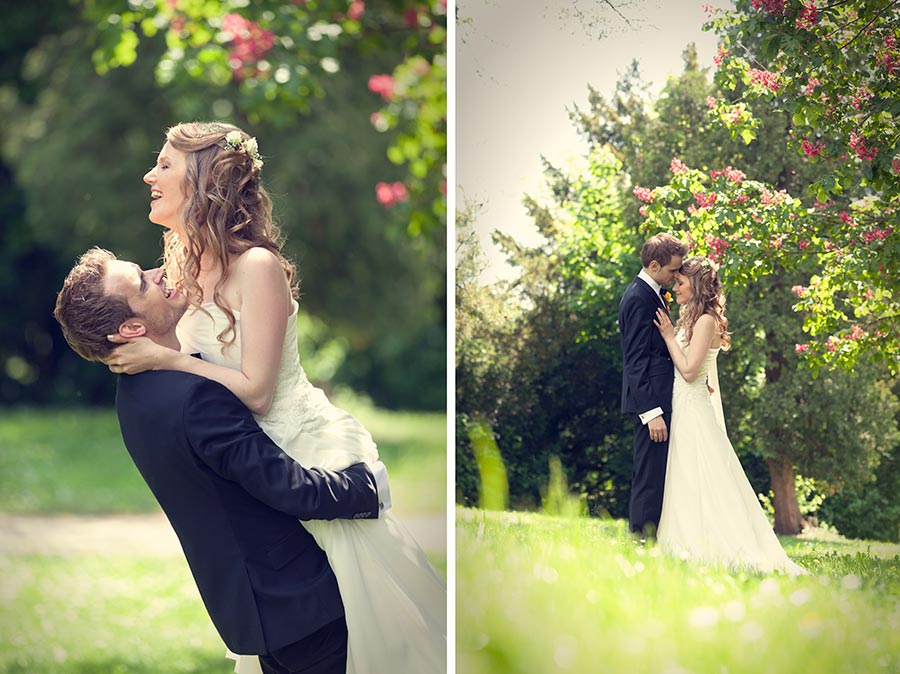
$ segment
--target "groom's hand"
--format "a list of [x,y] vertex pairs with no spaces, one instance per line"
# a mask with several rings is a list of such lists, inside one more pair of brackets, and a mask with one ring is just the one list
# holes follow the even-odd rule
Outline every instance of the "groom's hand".
[[666,424],[662,416],[658,416],[648,422],[647,426],[651,440],[654,442],[665,442],[668,438],[668,432]]

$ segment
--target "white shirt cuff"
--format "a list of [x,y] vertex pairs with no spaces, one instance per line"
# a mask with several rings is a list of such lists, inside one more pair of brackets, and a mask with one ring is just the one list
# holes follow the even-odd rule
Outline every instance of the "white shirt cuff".
[[378,494],[379,504],[379,516],[392,507],[391,500],[389,479],[386,467],[382,461],[378,460],[370,466],[375,480]]
[[658,407],[646,412],[638,415],[643,425],[645,425],[651,420],[655,418],[663,415],[663,410],[659,407]]

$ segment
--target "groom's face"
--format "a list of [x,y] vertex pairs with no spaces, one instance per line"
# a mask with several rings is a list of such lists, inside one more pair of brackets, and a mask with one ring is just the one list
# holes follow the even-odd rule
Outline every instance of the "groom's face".
[[655,261],[651,263],[649,273],[660,286],[671,286],[676,274],[681,268],[683,261],[683,256],[673,256],[667,265],[661,266]]
[[104,288],[107,294],[118,294],[125,298],[134,315],[146,328],[146,335],[152,338],[164,336],[172,332],[188,305],[187,298],[173,287],[168,286],[161,268],[144,271],[136,264],[121,260],[107,261],[104,279]]

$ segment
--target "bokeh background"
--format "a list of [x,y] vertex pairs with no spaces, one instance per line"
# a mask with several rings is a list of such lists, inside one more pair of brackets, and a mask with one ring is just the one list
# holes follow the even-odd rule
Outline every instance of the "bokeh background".
[[[148,188],[140,181],[162,144],[166,127],[184,120],[217,119],[233,122],[257,137],[266,163],[263,172],[290,255],[298,265],[313,377],[365,391],[381,406],[441,410],[445,403],[445,223],[442,188],[445,140],[445,8],[439,3],[381,2],[375,10],[360,2],[115,2],[51,0],[38,3],[4,3],[4,26],[0,34],[0,109],[3,131],[0,147],[0,289],[4,319],[0,331],[0,399],[5,405],[109,404],[115,381],[102,368],[80,362],[67,348],[51,315],[56,291],[78,254],[96,244],[149,268],[160,258],[161,229],[148,221]],[[320,369],[314,351],[323,351]]]

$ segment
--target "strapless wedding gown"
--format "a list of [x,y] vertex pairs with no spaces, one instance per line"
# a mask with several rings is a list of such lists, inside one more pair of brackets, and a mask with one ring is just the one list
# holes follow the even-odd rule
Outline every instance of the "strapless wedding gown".
[[[348,632],[348,674],[426,674],[446,671],[446,586],[412,536],[389,510],[378,520],[306,521],[302,523],[326,553],[337,579],[345,609]],[[255,417],[263,430],[291,457],[303,465],[337,470],[359,462],[372,463],[378,459],[377,448],[370,434],[353,416],[331,404],[323,392],[309,382],[299,360],[296,329],[297,302],[288,323],[273,402],[267,415]],[[202,311],[189,309],[176,328],[183,352],[200,353],[205,361],[238,369],[241,361],[239,312],[235,312],[237,340],[223,350],[216,337],[228,324],[226,316],[214,303],[204,303]],[[262,673],[256,656],[228,654],[236,660],[235,671],[243,674]]]
[[[676,368],[673,395],[671,426],[662,511],[657,538],[662,549],[671,554],[730,567],[764,572],[781,571],[794,575],[807,572],[789,559],[779,542],[739,461],[727,436],[720,405],[715,405],[707,389],[708,375],[717,394],[719,389],[715,367],[720,348],[708,351],[696,380],[688,384]],[[689,348],[679,333],[678,338],[684,352],[688,354]]]

